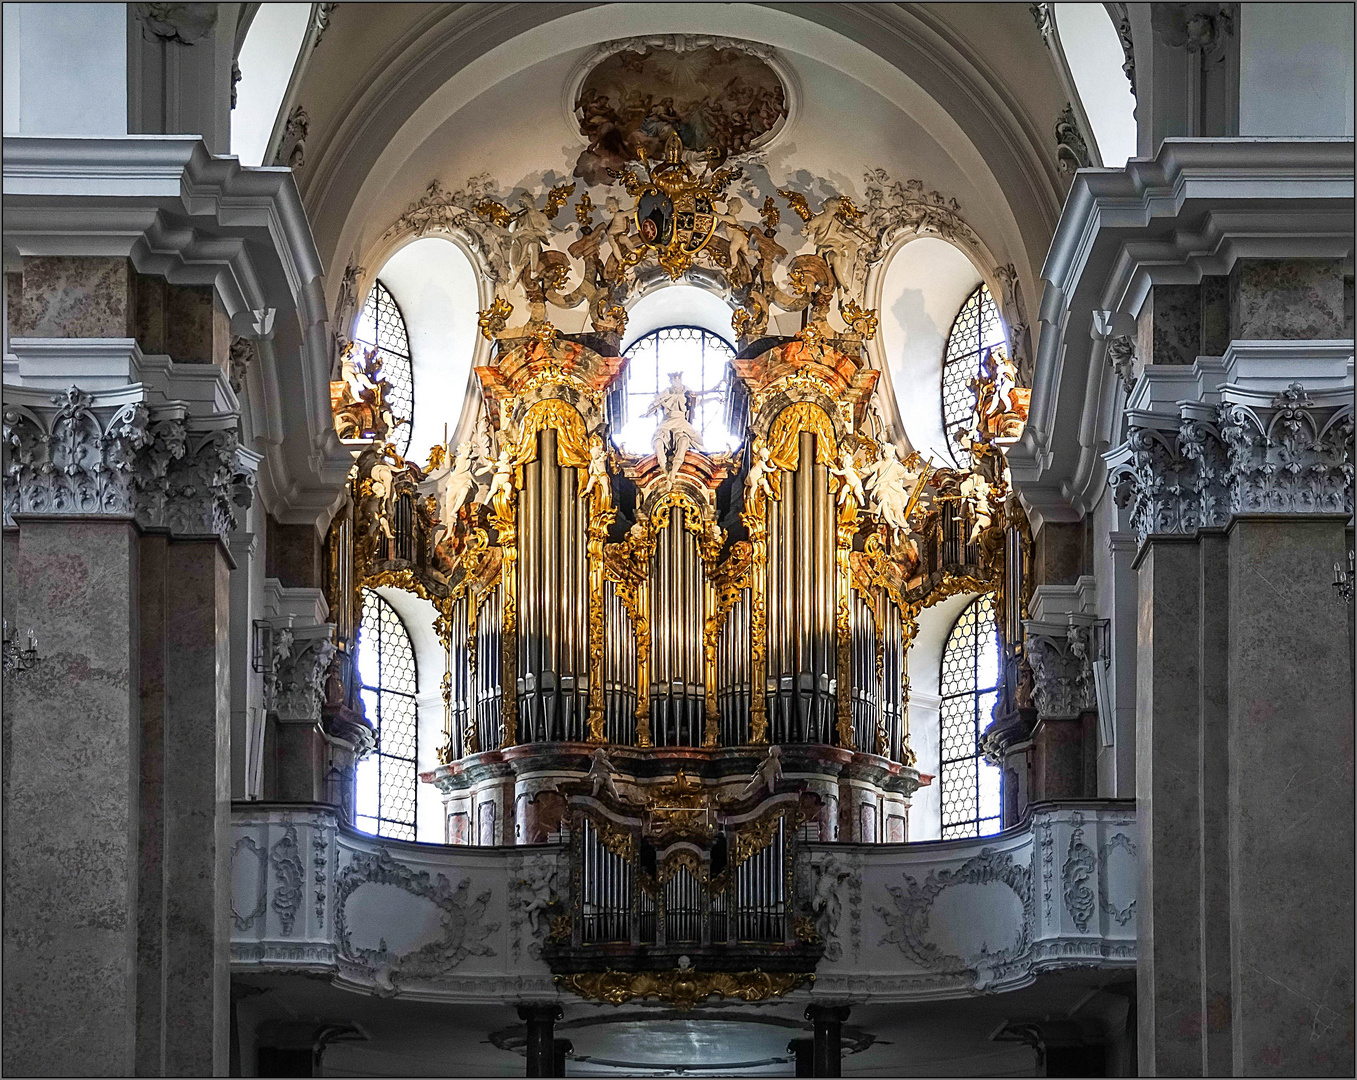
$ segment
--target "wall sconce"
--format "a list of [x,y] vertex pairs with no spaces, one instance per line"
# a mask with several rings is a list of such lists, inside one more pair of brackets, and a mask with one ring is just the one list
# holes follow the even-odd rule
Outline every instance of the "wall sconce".
[[265,620],[255,620],[252,625],[251,667],[254,672],[261,673],[268,669],[272,648],[273,626]]
[[3,620],[3,673],[8,674],[15,674],[29,670],[37,661],[37,640],[31,628],[25,632],[25,644],[21,646],[17,635],[11,628],[8,620]]
[[1333,587],[1340,598],[1345,602],[1352,602],[1354,590],[1354,579],[1357,579],[1357,552],[1350,548],[1347,554],[1347,568],[1343,567],[1341,563],[1334,563],[1334,576]]

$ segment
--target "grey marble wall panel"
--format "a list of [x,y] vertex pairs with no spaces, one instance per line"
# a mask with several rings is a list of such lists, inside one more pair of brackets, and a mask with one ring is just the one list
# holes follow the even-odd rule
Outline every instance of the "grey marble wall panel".
[[1201,995],[1198,884],[1201,858],[1198,822],[1198,703],[1199,661],[1198,549],[1194,540],[1154,539],[1140,560],[1137,678],[1137,809],[1141,840],[1138,933],[1139,1066],[1144,1076],[1201,1076],[1202,1062],[1200,1011]]
[[4,678],[3,757],[3,932],[4,1072],[8,1075],[128,1075],[135,1066],[137,771],[137,537],[128,521],[60,521],[23,521],[17,540],[15,613],[21,625],[31,625],[39,639],[40,662],[22,676]]
[[1230,909],[1234,1070],[1237,1075],[1349,1075],[1353,1073],[1354,946],[1353,643],[1349,635],[1347,607],[1332,590],[1333,564],[1345,558],[1344,521],[1237,519],[1230,533],[1229,785],[1231,794]]
[[1344,285],[1341,264],[1335,260],[1312,259],[1270,260],[1243,259],[1237,262],[1230,276],[1231,304],[1231,338],[1248,340],[1333,339],[1347,337],[1344,315]]
[[164,789],[165,797],[165,1072],[169,1075],[221,1075],[228,1063],[230,890],[229,851],[230,774],[229,734],[229,571],[220,545],[213,541],[172,541],[167,548],[165,755]]

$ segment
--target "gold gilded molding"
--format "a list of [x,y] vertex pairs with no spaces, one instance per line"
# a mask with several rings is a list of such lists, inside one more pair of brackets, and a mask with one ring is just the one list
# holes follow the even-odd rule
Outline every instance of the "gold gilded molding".
[[[589,691],[587,721],[589,742],[601,743],[605,741],[605,712],[604,673],[607,645],[606,621],[605,568],[604,551],[608,530],[617,516],[612,504],[608,478],[604,476],[602,483],[590,491],[586,504],[588,516],[586,550],[589,594],[588,601]],[[595,450],[603,440],[596,436]]]
[[804,984],[814,983],[815,975],[809,972],[764,972],[757,969],[745,972],[700,972],[688,969],[677,969],[655,972],[623,972],[610,969],[604,971],[555,976],[556,984],[584,998],[617,1005],[638,999],[653,998],[682,1010],[690,1009],[713,995],[753,1002],[781,996]]
[[838,513],[836,533],[836,656],[837,666],[836,705],[837,731],[840,748],[856,750],[852,712],[852,571],[850,559],[853,541],[858,527],[858,515],[856,503],[850,498],[845,500]]
[[637,839],[634,834],[603,816],[586,810],[581,811],[583,815],[595,829],[600,841],[608,851],[622,858],[629,860],[635,855],[637,848]]
[[[749,737],[752,746],[767,743],[768,728],[766,693],[767,645],[767,492],[760,488],[754,490],[741,513],[741,520],[748,530],[751,545],[749,582],[750,594],[750,706]],[[756,461],[763,446],[762,440],[756,438],[751,447],[751,454]],[[781,490],[776,481],[773,486],[775,493]]]
[[773,462],[785,471],[795,471],[799,464],[799,437],[802,431],[817,435],[816,460],[823,464],[833,464],[838,442],[831,419],[820,405],[812,401],[796,401],[782,409],[774,420],[767,438],[767,445]]
[[517,568],[518,550],[516,513],[517,491],[513,482],[501,486],[492,500],[492,522],[496,529],[501,550],[502,627],[501,642],[502,730],[501,749],[517,744],[518,705],[517,700],[517,608],[518,586]]
[[735,833],[733,847],[730,858],[730,864],[732,868],[740,866],[743,862],[771,844],[777,834],[778,822],[785,817],[792,816],[791,824],[795,824],[795,817],[788,814],[787,808],[782,808],[761,818],[750,824],[744,826]]
[[531,406],[519,426],[517,451],[512,458],[516,467],[537,459],[537,434],[544,430],[555,430],[557,434],[557,454],[559,466],[567,467],[587,468],[589,463],[588,438],[583,418],[578,410],[568,402],[557,398],[539,400]]

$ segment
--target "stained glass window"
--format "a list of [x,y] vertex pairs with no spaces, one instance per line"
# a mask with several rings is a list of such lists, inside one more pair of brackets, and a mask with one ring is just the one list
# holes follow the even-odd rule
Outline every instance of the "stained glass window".
[[362,618],[358,642],[357,666],[367,717],[377,731],[377,749],[358,764],[355,787],[355,815],[357,827],[369,833],[407,840],[416,839],[417,767],[417,678],[416,663],[409,633],[393,607],[377,593],[364,589]]
[[354,339],[370,347],[377,346],[382,363],[382,376],[391,386],[388,404],[395,420],[406,421],[397,427],[391,440],[402,455],[406,452],[409,444],[413,414],[413,378],[411,354],[405,320],[393,296],[379,279],[373,286],[354,330]]
[[999,684],[999,648],[993,596],[986,593],[964,608],[949,634],[941,661],[940,758],[941,835],[943,839],[984,836],[1000,829],[1000,773],[980,755],[979,736],[990,722]]
[[717,335],[698,327],[678,326],[659,329],[638,339],[627,350],[628,365],[624,383],[611,402],[611,421],[618,447],[629,453],[647,455],[653,452],[652,440],[660,415],[643,416],[661,389],[669,387],[671,373],[678,372],[688,390],[710,395],[700,398],[692,410],[691,422],[702,434],[704,451],[721,452],[735,449],[740,439],[729,431],[726,419],[730,366],[734,353],[732,346]]
[[948,338],[942,371],[942,419],[949,452],[956,464],[966,469],[970,464],[970,453],[956,443],[956,433],[969,425],[976,397],[968,384],[979,375],[981,360],[993,347],[1005,345],[1005,333],[998,309],[986,285],[982,284],[965,301],[954,321]]

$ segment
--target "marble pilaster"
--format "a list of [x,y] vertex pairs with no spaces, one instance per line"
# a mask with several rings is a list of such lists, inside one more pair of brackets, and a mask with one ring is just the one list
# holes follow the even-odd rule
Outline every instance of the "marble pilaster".
[[130,522],[114,520],[50,521],[30,518],[17,535],[14,617],[38,635],[40,660],[28,673],[4,679],[2,819],[4,918],[3,1000],[7,1019],[2,1068],[7,1075],[132,1075],[136,1065],[138,760],[137,536]]
[[1353,1069],[1354,940],[1353,643],[1348,632],[1348,610],[1332,589],[1332,565],[1346,557],[1345,517],[1317,519],[1239,518],[1229,531],[1229,659],[1228,664],[1230,937],[1233,1068],[1240,1075],[1352,1075]]
[[1137,806],[1141,871],[1137,910],[1137,973],[1140,1028],[1138,1058],[1143,1076],[1201,1076],[1199,897],[1194,885],[1200,874],[1198,759],[1200,745],[1197,713],[1200,676],[1198,590],[1199,564],[1197,544],[1183,538],[1162,538],[1144,548],[1138,566],[1140,576],[1137,675]]

